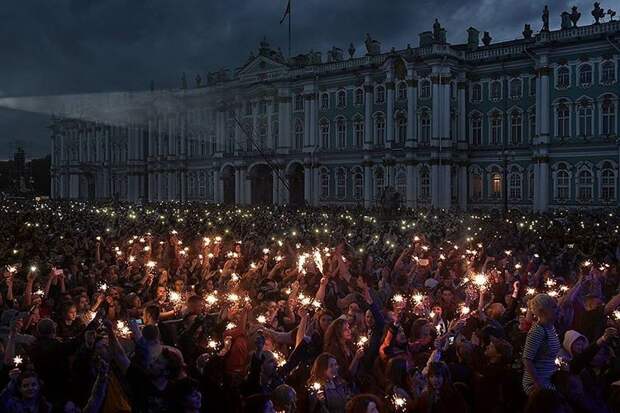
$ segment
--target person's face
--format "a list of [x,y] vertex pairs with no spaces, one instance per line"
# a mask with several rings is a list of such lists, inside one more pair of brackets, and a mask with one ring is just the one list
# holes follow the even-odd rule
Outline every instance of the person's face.
[[157,290],[157,297],[160,301],[161,300],[165,299],[166,295],[166,291],[165,287],[158,287]]
[[379,413],[379,411],[375,403],[376,402],[370,401],[366,409],[366,413]]
[[337,376],[339,367],[337,362],[335,358],[329,358],[327,368],[325,373],[327,379],[335,379]]
[[77,311],[76,307],[72,306],[67,311],[66,316],[66,320],[69,321],[73,321],[76,319],[77,315]]
[[88,297],[82,296],[81,295],[79,302],[79,306],[81,311],[85,310],[89,308],[89,301]]
[[186,408],[194,410],[199,410],[201,407],[202,396],[200,392],[194,389],[187,395],[185,399],[185,403],[184,403]]
[[573,356],[575,356],[580,354],[585,350],[586,344],[586,340],[582,337],[580,337],[574,341],[571,346],[571,351]]
[[441,317],[443,312],[442,307],[438,306],[434,306],[432,309],[433,312],[435,313],[436,317]]
[[174,283],[174,287],[176,292],[182,292],[184,287],[184,281],[182,280],[176,280]]
[[447,303],[451,303],[454,297],[453,293],[449,290],[444,290],[442,293],[442,297],[443,301]]
[[429,383],[433,389],[437,390],[441,388],[443,385],[443,377],[440,375],[430,375],[428,379],[429,379]]
[[148,313],[145,308],[142,313],[142,320],[145,325],[148,325],[152,323],[153,321]]
[[39,391],[39,382],[37,378],[33,377],[28,377],[22,381],[19,389],[21,394],[22,398],[27,399],[33,399],[38,395]]
[[319,319],[319,324],[322,331],[325,332],[331,323],[332,323],[333,319],[330,315],[326,314],[323,314]]
[[373,316],[371,311],[369,310],[367,310],[365,314],[365,319],[366,327],[370,329],[373,327],[375,323],[374,316]]
[[491,360],[495,359],[500,355],[492,342],[486,346],[484,353],[487,358]]
[[342,336],[345,341],[350,341],[352,338],[352,333],[350,325],[348,322],[347,322],[343,324],[342,329]]
[[586,300],[585,301],[584,306],[587,312],[588,311],[593,311],[597,309],[602,303],[600,299],[593,297],[591,297]]
[[139,308],[143,305],[142,304],[140,297],[136,296],[137,297],[134,297],[132,304],[134,308]]

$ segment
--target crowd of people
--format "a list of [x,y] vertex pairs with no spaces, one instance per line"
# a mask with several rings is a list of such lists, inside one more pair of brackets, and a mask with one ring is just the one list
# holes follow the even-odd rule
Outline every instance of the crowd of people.
[[616,330],[620,325],[620,216],[610,211],[558,211],[540,216],[513,211],[502,216],[452,211],[399,210],[395,219],[383,219],[377,211],[330,208],[244,207],[173,202],[156,204],[3,201],[0,205],[0,311],[0,389],[0,412],[304,412],[315,413],[434,412],[516,412],[575,413],[620,411],[620,341]]

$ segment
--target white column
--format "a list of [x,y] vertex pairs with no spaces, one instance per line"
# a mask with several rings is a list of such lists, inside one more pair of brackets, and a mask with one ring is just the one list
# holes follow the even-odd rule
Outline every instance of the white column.
[[304,151],[311,151],[312,146],[311,139],[311,119],[312,115],[311,100],[311,95],[303,95],[304,103]]
[[306,202],[310,205],[312,205],[312,183],[313,179],[312,174],[312,169],[309,164],[305,165],[304,166],[304,198]]
[[387,75],[386,88],[387,92],[386,123],[386,148],[392,148],[394,141],[394,111],[395,87],[393,79],[393,74],[391,68]]
[[273,100],[267,100],[267,113],[266,117],[267,125],[267,129],[266,148],[264,149],[271,150],[276,150],[273,139],[272,121],[273,105]]
[[416,115],[417,109],[417,80],[414,79],[414,72],[412,68],[408,68],[407,71],[407,128],[406,147],[414,147],[417,140],[417,119]]
[[372,204],[372,173],[370,161],[366,161],[364,165],[364,208],[370,208]]
[[458,170],[459,175],[458,186],[459,184],[458,193],[458,204],[461,211],[467,211],[468,189],[468,184],[469,178],[468,180],[467,166],[461,165]]
[[364,128],[364,150],[370,150],[374,144],[373,121],[372,123],[373,88],[372,81],[370,75],[366,75],[364,85],[364,105],[365,109]]
[[407,182],[406,199],[406,203],[407,207],[411,208],[415,208],[417,205],[416,182],[415,166],[410,159],[407,164]]

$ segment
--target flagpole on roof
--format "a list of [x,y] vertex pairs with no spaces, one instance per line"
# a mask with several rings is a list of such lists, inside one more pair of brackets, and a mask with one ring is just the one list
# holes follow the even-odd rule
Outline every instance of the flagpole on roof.
[[292,27],[291,16],[292,18],[291,9],[291,0],[288,0],[287,5],[287,6],[282,17],[280,21],[280,24],[282,24],[288,15],[288,53],[289,59],[291,56],[291,45],[292,31]]

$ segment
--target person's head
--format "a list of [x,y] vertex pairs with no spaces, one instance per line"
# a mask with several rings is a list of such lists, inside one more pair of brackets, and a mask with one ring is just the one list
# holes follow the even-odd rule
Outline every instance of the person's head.
[[157,300],[162,301],[167,297],[167,291],[165,286],[161,286],[161,285],[157,287],[156,294]]
[[194,296],[190,296],[187,302],[188,311],[190,314],[197,315],[201,314],[204,308],[204,302],[202,298],[196,295],[192,295]]
[[36,372],[31,370],[26,370],[17,377],[16,386],[18,393],[21,399],[26,400],[32,400],[37,398],[40,394],[40,389],[41,385],[38,376]]
[[261,375],[268,377],[272,376],[275,374],[277,366],[277,361],[274,355],[271,351],[265,351],[263,354],[264,358],[261,367]]
[[325,334],[325,333],[333,321],[334,317],[331,313],[325,310],[320,310],[317,313],[318,328],[319,328],[321,334]]
[[578,332],[574,330],[568,330],[564,336],[563,344],[564,350],[574,357],[580,354],[584,351],[588,344],[587,338]]
[[51,338],[55,337],[56,333],[56,323],[52,320],[48,318],[42,318],[37,324],[37,332],[39,337]]
[[149,341],[147,342],[155,343],[159,341],[160,334],[159,329],[156,325],[149,324],[144,326],[142,330],[142,334],[145,340]]
[[541,412],[550,413],[568,413],[572,411],[557,390],[545,389],[532,392],[529,396],[527,404],[524,413],[537,413]]
[[339,367],[336,358],[332,355],[328,353],[321,353],[315,360],[312,367],[310,375],[310,382],[315,382],[324,383],[328,381],[334,380],[338,375],[338,371]]
[[557,304],[554,298],[544,293],[540,293],[535,296],[530,300],[529,304],[531,309],[533,313],[541,324],[553,324],[557,317]]
[[427,380],[428,378],[428,384],[432,389],[436,391],[440,390],[443,386],[451,384],[450,372],[447,366],[444,362],[431,362],[428,367]]
[[338,318],[331,323],[326,332],[324,341],[326,345],[338,343],[338,344],[342,345],[352,340],[352,334],[350,325],[348,321],[342,318]]
[[501,303],[497,302],[490,305],[489,305],[486,311],[487,316],[490,318],[494,320],[500,320],[502,316],[503,316],[505,312],[505,308],[503,304]]
[[144,325],[156,325],[159,321],[160,311],[160,307],[155,304],[149,304],[144,308],[142,317]]
[[73,322],[77,317],[77,306],[71,302],[69,302],[63,305],[63,307],[62,316],[63,314],[63,320],[69,322]]
[[359,394],[350,399],[347,403],[345,409],[345,413],[378,413],[382,411],[382,404],[379,398],[372,394]]
[[180,293],[184,291],[185,282],[184,281],[182,278],[177,278],[174,282],[174,291]]
[[598,296],[594,295],[587,295],[584,300],[584,307],[586,311],[594,311],[596,310],[603,305],[602,301]]
[[399,387],[406,388],[407,386],[408,373],[407,368],[407,360],[403,357],[394,357],[389,360],[386,369],[386,378],[391,385],[394,385]]
[[451,303],[454,299],[454,293],[451,288],[444,287],[441,291],[441,298],[444,303]]
[[83,294],[78,297],[77,303],[78,309],[80,313],[87,311],[90,307],[89,299],[87,295]]
[[489,361],[493,363],[500,363],[504,364],[508,363],[512,359],[513,349],[512,345],[505,340],[491,335],[489,344],[486,346],[484,354]]
[[410,334],[413,341],[430,338],[432,334],[432,330],[431,325],[428,320],[423,318],[419,318],[412,323]]
[[271,399],[273,403],[275,410],[279,412],[291,413],[296,410],[296,405],[297,395],[294,389],[290,386],[286,384],[282,384],[275,388],[271,395]]

